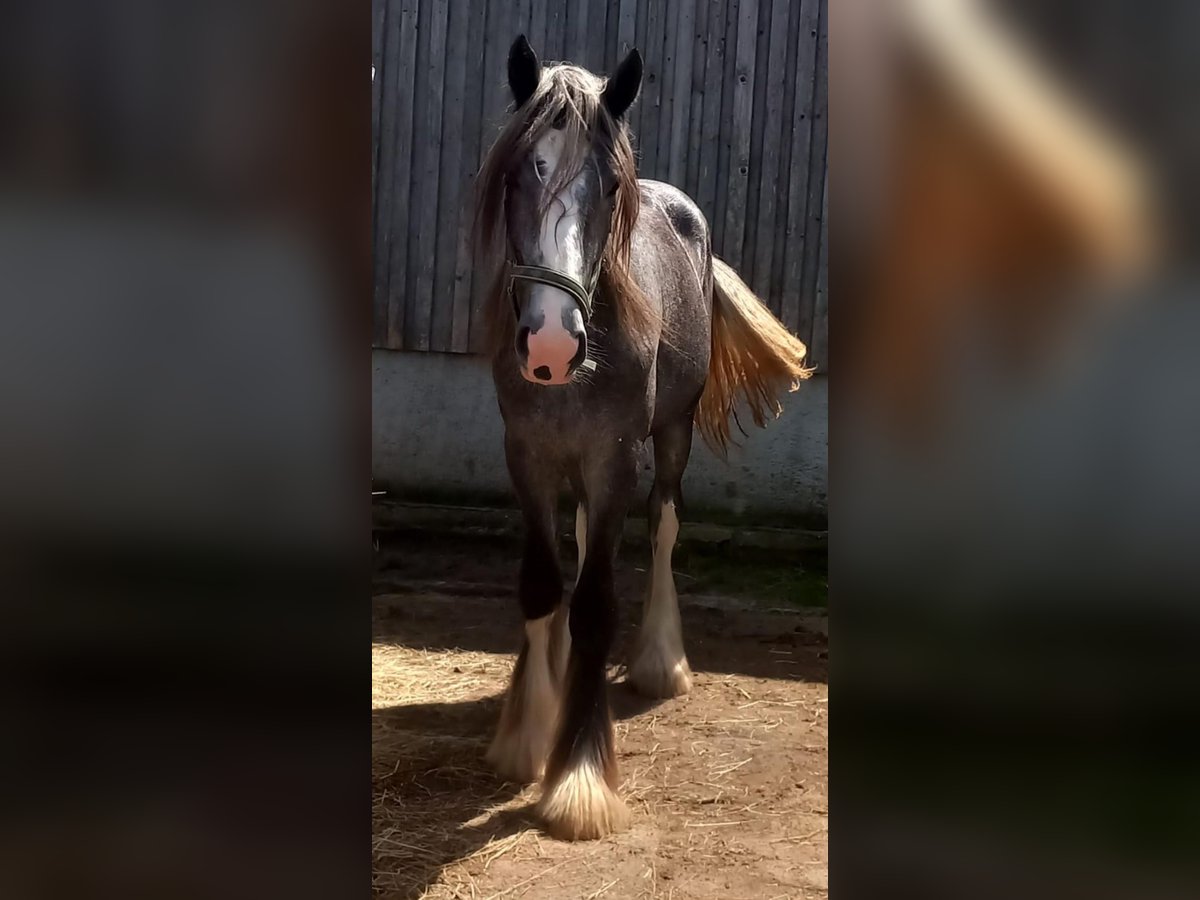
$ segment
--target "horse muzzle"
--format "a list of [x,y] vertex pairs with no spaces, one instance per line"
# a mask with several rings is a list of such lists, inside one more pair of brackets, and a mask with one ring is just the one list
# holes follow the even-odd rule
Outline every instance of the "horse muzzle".
[[574,373],[587,359],[587,336],[582,314],[572,299],[561,292],[550,288],[534,287],[517,323],[516,351],[522,375],[528,381],[541,385],[562,385],[570,383]]

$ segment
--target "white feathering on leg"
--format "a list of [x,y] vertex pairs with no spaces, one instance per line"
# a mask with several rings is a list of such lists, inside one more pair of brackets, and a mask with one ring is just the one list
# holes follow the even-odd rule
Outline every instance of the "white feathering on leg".
[[[571,644],[569,626],[570,602],[563,602],[555,613],[554,626],[555,631],[553,636],[552,645],[554,649],[553,668],[559,684],[565,679]],[[575,583],[577,588],[582,571],[586,554],[587,530],[586,508],[580,503],[577,507],[575,524],[577,549],[577,569]]]
[[609,786],[598,764],[592,760],[587,760],[563,773],[553,785],[547,785],[537,808],[551,836],[567,840],[588,840],[597,839],[626,828],[629,821],[628,809],[614,790]]
[[587,533],[587,517],[585,507],[581,504],[577,506],[575,525],[577,548],[577,569],[575,585],[578,586],[586,555]]
[[652,574],[642,622],[627,678],[641,694],[653,697],[672,697],[686,694],[691,689],[691,674],[684,650],[681,623],[672,569],[672,554],[680,527],[673,502],[662,504],[657,531],[654,537]]
[[550,629],[553,616],[546,616],[539,619],[527,621],[525,626],[528,645],[524,666],[519,679],[511,684],[505,701],[496,735],[487,754],[487,759],[499,773],[512,780],[523,783],[535,782],[541,778],[557,726],[559,698],[550,667]]

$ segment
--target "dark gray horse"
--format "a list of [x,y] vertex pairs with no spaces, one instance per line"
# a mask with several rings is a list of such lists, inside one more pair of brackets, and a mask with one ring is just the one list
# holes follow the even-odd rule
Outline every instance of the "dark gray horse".
[[[627,676],[636,690],[652,697],[680,696],[691,688],[671,567],[682,476],[689,457],[694,423],[717,450],[724,452],[735,405],[741,400],[758,426],[779,410],[777,393],[806,376],[804,346],[786,331],[730,268],[712,255],[708,224],[694,203],[674,186],[639,179],[624,114],[639,93],[642,59],[634,49],[607,81],[570,64],[543,67],[523,35],[509,51],[508,75],[515,111],[490,150],[478,178],[476,237],[480,267],[493,281],[487,300],[495,385],[505,426],[505,455],[527,528],[518,589],[527,632],[488,758],[503,775],[524,782],[544,779],[540,813],[552,835],[575,839],[600,837],[623,826],[628,814],[618,795],[612,728],[606,692],[606,661],[618,624],[613,569],[623,522],[636,486],[639,450],[653,436],[655,479],[648,503],[654,565],[641,628]],[[556,505],[564,481],[575,492],[579,564],[573,596],[565,603],[556,536]]]

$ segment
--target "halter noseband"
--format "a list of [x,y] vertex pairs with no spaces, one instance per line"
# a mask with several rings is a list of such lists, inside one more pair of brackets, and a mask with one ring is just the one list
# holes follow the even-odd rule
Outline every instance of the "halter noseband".
[[515,293],[515,283],[519,280],[542,284],[560,289],[571,295],[580,309],[585,324],[589,322],[593,313],[593,296],[599,276],[601,261],[598,260],[589,280],[590,284],[586,286],[570,275],[542,266],[509,264],[507,289],[516,315],[520,319],[520,308]]

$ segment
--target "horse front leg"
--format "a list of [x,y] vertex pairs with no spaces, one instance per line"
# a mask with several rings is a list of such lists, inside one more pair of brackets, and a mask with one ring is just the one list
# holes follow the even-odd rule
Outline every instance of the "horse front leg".
[[618,780],[611,715],[607,696],[606,663],[617,629],[617,609],[613,581],[615,559],[624,519],[637,479],[636,457],[626,442],[620,446],[620,454],[585,469],[586,516],[586,550],[570,606],[569,621],[570,645],[560,716],[560,727],[546,769],[539,811],[551,835],[566,839],[594,839],[625,828],[629,813],[617,793]]
[[558,558],[555,509],[560,477],[538,465],[536,452],[514,440],[506,440],[506,453],[510,472],[523,512],[526,533],[517,592],[525,619],[525,637],[504,702],[496,734],[486,758],[501,775],[515,782],[530,783],[541,778],[555,733],[560,703],[560,692],[553,659],[553,621],[562,601],[562,575]]
[[[556,684],[561,685],[565,680],[570,648],[569,616],[570,606],[569,601],[560,604],[553,615],[551,626],[551,665]],[[575,518],[577,557],[575,583],[577,587],[582,572],[586,550],[587,518],[582,489],[577,489],[577,506]]]

